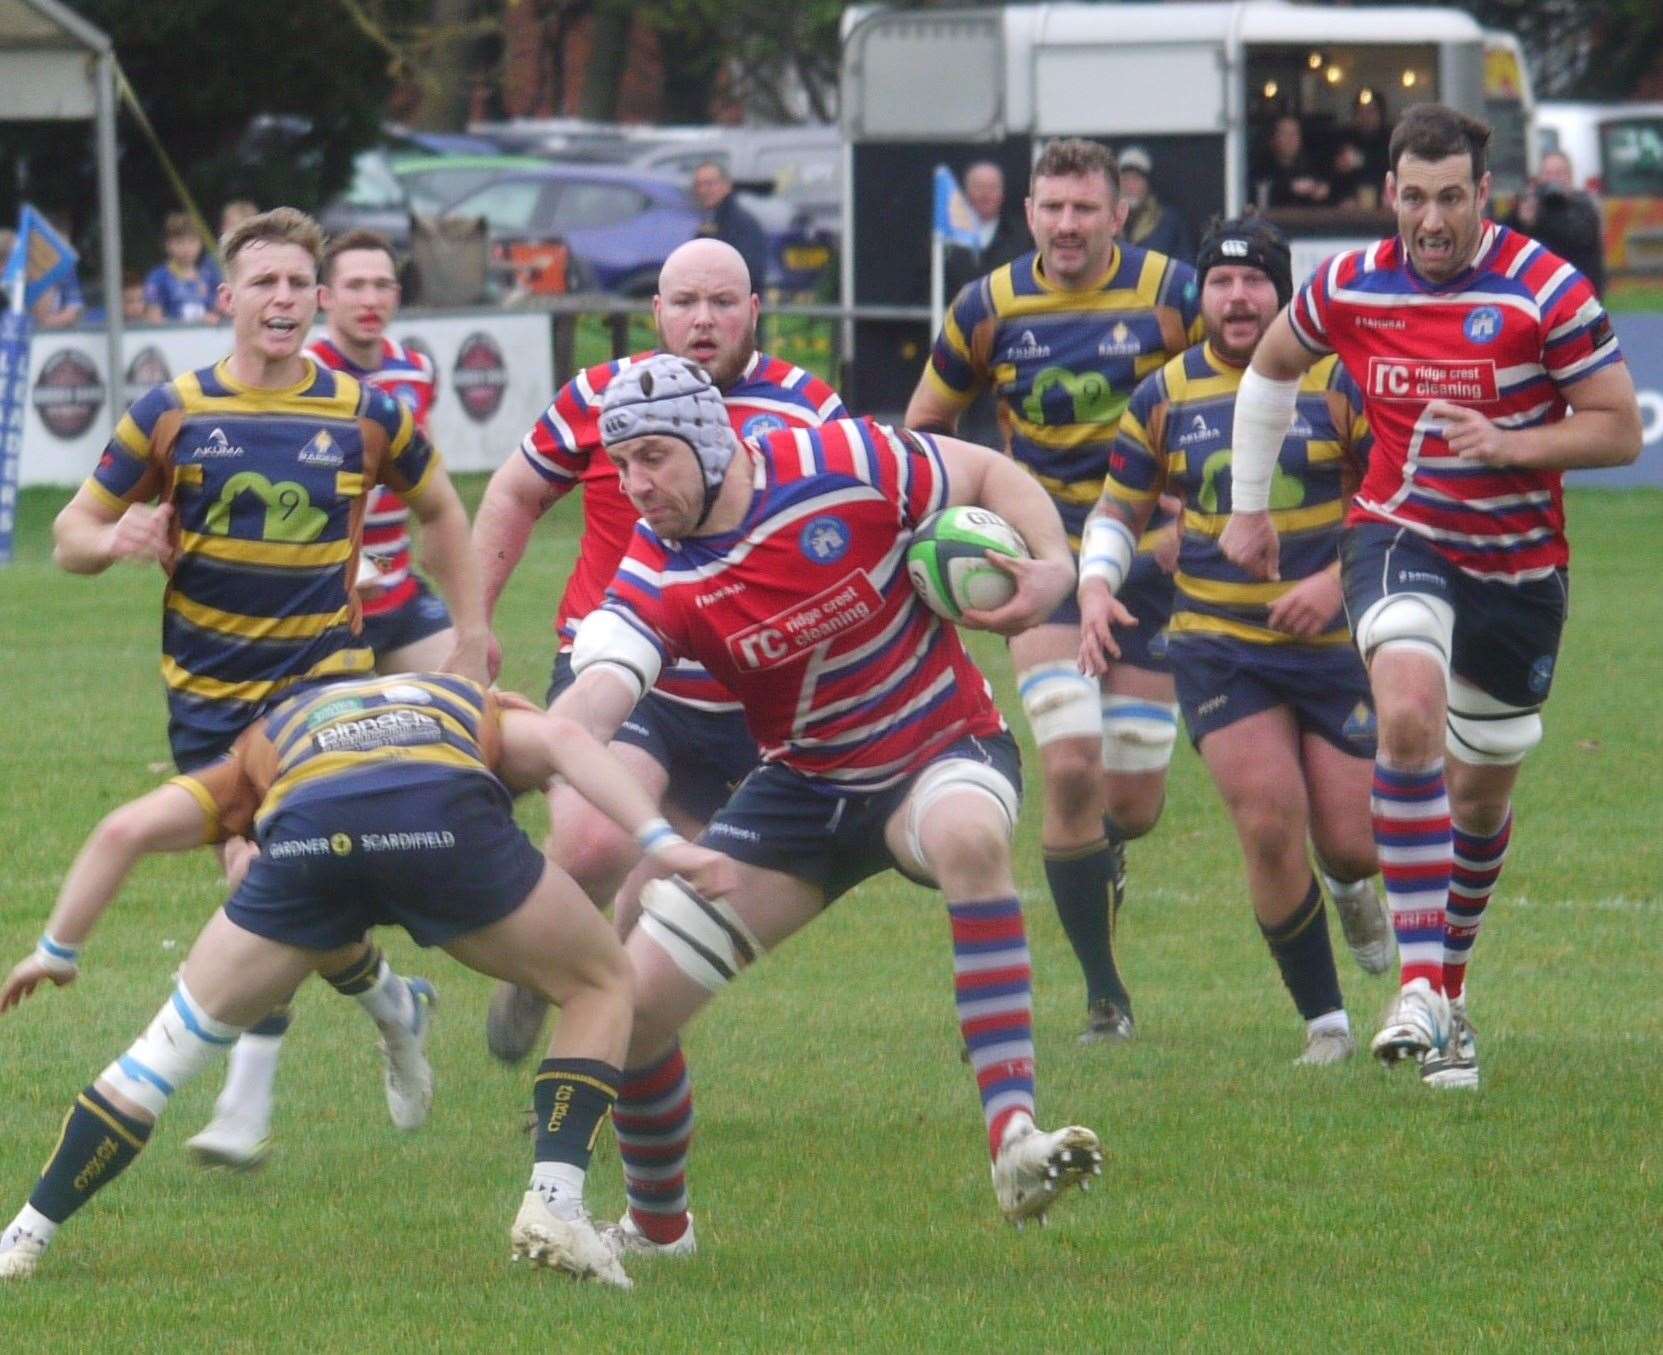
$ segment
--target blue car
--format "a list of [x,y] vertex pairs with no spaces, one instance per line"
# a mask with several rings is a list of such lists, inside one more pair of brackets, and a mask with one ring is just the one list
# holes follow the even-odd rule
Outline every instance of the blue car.
[[579,282],[630,296],[650,296],[656,288],[658,270],[669,253],[698,233],[701,216],[685,189],[671,178],[607,166],[548,164],[501,173],[490,182],[446,204],[443,215],[485,218],[495,258],[502,260],[514,249],[559,240],[570,250]]

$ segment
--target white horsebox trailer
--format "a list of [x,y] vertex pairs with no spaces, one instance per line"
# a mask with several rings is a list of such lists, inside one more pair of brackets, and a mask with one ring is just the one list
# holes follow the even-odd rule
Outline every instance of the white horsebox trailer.
[[[928,297],[932,167],[943,162],[959,173],[975,160],[992,159],[1004,168],[1012,209],[1018,207],[1037,146],[1052,136],[1081,135],[1150,152],[1157,195],[1184,211],[1197,231],[1216,213],[1238,214],[1250,201],[1250,163],[1276,116],[1291,112],[1316,137],[1346,125],[1359,98],[1379,98],[1389,119],[1410,103],[1433,99],[1484,115],[1484,32],[1470,16],[1447,7],[1337,8],[1262,0],[1228,3],[1041,4],[957,10],[852,9],[845,15],[841,95],[845,164],[843,301],[846,307],[924,305]],[[844,351],[855,355],[844,385],[856,408],[886,412],[901,410],[928,352],[927,326],[913,321],[859,321],[845,337]],[[1293,240],[1296,277],[1336,249],[1389,232],[1392,224],[1380,207],[1271,211]]]

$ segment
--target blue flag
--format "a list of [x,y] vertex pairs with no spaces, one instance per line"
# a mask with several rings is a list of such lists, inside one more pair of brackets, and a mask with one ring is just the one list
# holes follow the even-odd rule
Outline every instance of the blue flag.
[[28,311],[51,287],[64,285],[73,278],[78,257],[76,252],[69,244],[35,208],[25,203],[21,210],[17,241],[0,277],[7,295],[16,303],[18,287],[22,289],[21,310]]
[[946,243],[960,245],[973,249],[980,249],[981,239],[977,221],[953,173],[945,165],[937,165],[934,171],[934,212],[933,229],[938,232]]

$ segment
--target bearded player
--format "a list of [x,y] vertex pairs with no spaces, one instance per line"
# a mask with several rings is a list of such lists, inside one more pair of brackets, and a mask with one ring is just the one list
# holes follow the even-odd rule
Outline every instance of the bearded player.
[[1374,830],[1400,955],[1402,989],[1371,1049],[1386,1063],[1416,1059],[1428,1086],[1473,1088],[1479,1083],[1477,1044],[1464,993],[1467,960],[1512,837],[1511,795],[1522,761],[1539,741],[1567,609],[1569,557],[1561,483],[1564,470],[1627,464],[1641,449],[1641,425],[1633,384],[1606,313],[1586,278],[1532,239],[1484,220],[1492,182],[1485,166],[1490,128],[1454,110],[1427,103],[1407,110],[1390,138],[1386,198],[1397,216],[1398,235],[1325,261],[1271,326],[1240,386],[1234,413],[1233,515],[1220,540],[1226,555],[1261,580],[1277,578],[1279,540],[1270,507],[1272,473],[1307,370],[1332,351],[1361,382],[1375,442],[1367,474],[1350,510],[1342,552],[1344,592],[1356,644],[1369,670],[1380,730],[1372,797]]
[[[570,647],[579,622],[599,604],[624,553],[638,514],[619,488],[618,474],[604,454],[598,424],[601,402],[611,382],[644,358],[642,354],[587,369],[563,387],[514,455],[493,476],[476,516],[473,534],[489,617],[521,556],[538,519],[564,495],[581,485],[585,520],[579,558],[556,611],[560,642],[548,697],[551,702],[571,680]],[[811,374],[755,349],[759,303],[742,259],[731,246],[706,238],[675,249],[661,271],[654,312],[662,350],[699,362],[722,393],[735,433],[748,438],[784,428],[810,428],[848,415],[835,391]],[[666,665],[656,685],[616,733],[611,751],[662,804],[667,816],[689,835],[701,827],[756,764],[757,750],[737,703],[696,661]],[[574,876],[598,904],[609,903],[640,856],[633,842],[568,789],[559,787],[551,795],[550,859]],[[487,1026],[488,1045],[498,1057],[513,1063],[524,1057],[536,1041],[546,1006],[533,994],[504,985],[493,999]],[[627,896],[619,908],[620,931],[627,931],[635,913]]]

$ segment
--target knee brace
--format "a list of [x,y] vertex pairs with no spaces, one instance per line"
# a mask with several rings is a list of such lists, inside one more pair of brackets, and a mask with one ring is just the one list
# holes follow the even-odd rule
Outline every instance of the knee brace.
[[684,974],[712,994],[718,993],[741,969],[759,959],[766,949],[730,904],[721,899],[706,900],[678,877],[652,880],[642,889],[639,928],[654,940]]
[[917,862],[930,865],[922,847],[921,831],[924,818],[931,808],[945,797],[965,793],[979,794],[993,801],[1003,815],[1007,843],[1013,835],[1020,808],[1020,794],[1018,788],[992,766],[969,758],[951,758],[930,765],[919,777],[910,794],[905,829],[908,848]]
[[1446,748],[1451,755],[1466,763],[1509,766],[1518,764],[1542,739],[1543,727],[1539,707],[1514,707],[1501,702],[1457,676],[1452,676],[1447,721]]
[[1373,603],[1358,621],[1354,629],[1357,647],[1365,663],[1369,662],[1377,651],[1386,646],[1419,651],[1434,659],[1448,676],[1450,669],[1454,616],[1452,606],[1442,599],[1428,594],[1404,593],[1386,596]]
[[1178,704],[1135,697],[1105,695],[1101,701],[1102,765],[1106,772],[1147,772],[1165,769],[1170,762],[1177,739]]
[[1097,681],[1081,673],[1072,661],[1057,661],[1036,666],[1017,675],[1020,700],[1036,744],[1041,747],[1065,738],[1098,737],[1100,728],[1099,689]]
[[191,997],[182,980],[141,1037],[100,1075],[103,1081],[128,1100],[159,1117],[171,1096],[234,1044],[242,1031],[207,1016]]

